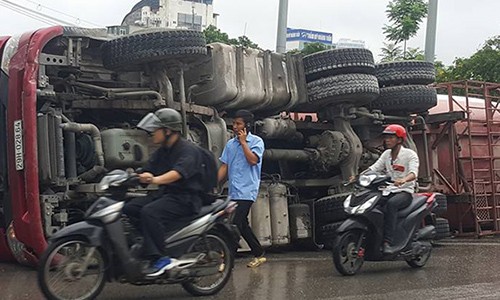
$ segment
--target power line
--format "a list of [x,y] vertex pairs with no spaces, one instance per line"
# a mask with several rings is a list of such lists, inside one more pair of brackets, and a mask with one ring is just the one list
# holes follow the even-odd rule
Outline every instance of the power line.
[[49,25],[55,25],[56,23],[50,21],[37,16],[26,12],[15,7],[12,7],[5,3],[1,2],[0,1],[0,6],[4,7],[18,13],[36,20],[46,24]]
[[0,0],[1,1],[13,7],[15,7],[28,13],[38,15],[36,16],[42,17],[45,19],[55,22],[58,24],[66,25],[71,26],[76,26],[75,24],[53,17],[37,11],[12,2],[7,0]]
[[70,18],[74,19],[78,22],[82,22],[93,25],[98,27],[102,27],[102,25],[97,24],[80,18],[61,11],[54,9],[37,2],[30,0],[24,0],[26,1],[33,4],[37,5],[37,7],[43,8],[60,14]]

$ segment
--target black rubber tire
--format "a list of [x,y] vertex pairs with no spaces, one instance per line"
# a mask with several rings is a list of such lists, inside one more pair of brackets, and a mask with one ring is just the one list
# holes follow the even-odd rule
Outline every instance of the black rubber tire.
[[423,256],[419,256],[418,258],[405,259],[405,260],[410,267],[415,268],[422,268],[426,264],[430,257],[432,253],[432,245],[433,244],[429,243],[430,248],[429,252],[425,253]]
[[419,113],[424,112],[437,105],[437,97],[436,90],[431,87],[419,85],[408,85],[406,86],[397,86],[381,88],[380,91],[380,97],[375,100],[371,103],[371,108],[381,110],[384,112],[400,114],[413,113]]
[[379,82],[380,87],[405,84],[420,84],[425,85],[433,83],[436,79],[434,63],[422,61],[401,61],[399,62],[389,62],[376,65],[376,76]]
[[432,212],[436,214],[437,216],[441,216],[447,212],[447,199],[446,195],[438,193],[436,193],[435,200],[436,198],[437,205]]
[[227,242],[227,238],[222,234],[214,231],[207,234],[207,238],[209,237],[213,238],[223,245],[224,251],[226,255],[224,256],[225,266],[224,271],[228,270],[221,282],[215,286],[208,289],[202,289],[197,286],[196,285],[193,280],[189,280],[182,282],[182,286],[186,291],[195,296],[206,296],[213,295],[219,292],[226,285],[229,280],[231,276],[234,265],[234,257],[228,246]]
[[189,63],[206,56],[207,52],[205,36],[202,32],[187,30],[165,30],[140,33],[122,37],[106,42],[102,45],[103,61],[104,67],[111,70],[122,71],[141,71],[143,65],[148,63],[171,60],[180,61],[184,63]]
[[322,198],[315,201],[315,209],[316,215],[317,225],[321,226],[345,220],[348,217],[344,210],[343,203],[345,199],[350,193],[343,193],[341,194],[333,195]]
[[368,104],[379,96],[379,90],[378,83],[374,75],[360,74],[346,74],[344,75],[338,75],[324,78],[308,83],[307,87],[308,89],[309,101],[318,105],[349,103],[357,105],[363,105]]
[[[47,281],[45,277],[45,270],[48,259],[52,256],[52,252],[58,249],[60,246],[73,241],[77,242],[86,243],[86,241],[80,238],[76,237],[67,237],[50,244],[43,254],[39,262],[38,273],[38,283],[45,297],[50,300],[61,300],[64,299],[56,296],[52,293],[47,285]],[[95,299],[101,292],[104,287],[106,280],[106,274],[103,273],[101,277],[96,289],[89,295],[84,299]],[[104,266],[103,267],[103,272],[107,269],[106,262],[106,255],[98,248],[95,250],[100,252],[99,253],[103,259]]]
[[447,238],[451,236],[449,224],[448,220],[443,218],[436,218],[436,235],[435,240],[439,240]]
[[320,242],[324,245],[325,249],[332,249],[333,243],[337,235],[337,230],[343,223],[343,221],[339,222],[337,222],[328,224],[321,226],[319,230],[320,238]]
[[[341,234],[336,237],[333,245],[332,254],[335,267],[340,274],[348,276],[353,276],[359,271],[362,266],[364,262],[364,257],[351,257],[354,255],[350,251],[356,245],[359,238],[361,234],[365,234],[360,230],[351,230]],[[346,259],[352,263],[346,265]],[[360,247],[364,247],[363,243]]]
[[340,49],[326,50],[305,56],[303,60],[307,83],[321,78],[328,77],[333,75],[353,73],[368,74],[375,75],[375,66],[372,52],[367,49],[349,48],[345,49]]

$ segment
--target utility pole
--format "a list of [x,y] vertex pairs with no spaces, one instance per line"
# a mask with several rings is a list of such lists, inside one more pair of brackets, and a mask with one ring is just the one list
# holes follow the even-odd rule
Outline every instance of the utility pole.
[[438,0],[429,0],[428,9],[428,16],[426,33],[425,54],[425,61],[434,63],[435,55],[436,36],[437,26],[437,18]]
[[286,42],[287,28],[288,6],[288,0],[280,0],[279,3],[278,24],[277,31],[277,35],[276,52],[279,53],[285,53],[286,51]]

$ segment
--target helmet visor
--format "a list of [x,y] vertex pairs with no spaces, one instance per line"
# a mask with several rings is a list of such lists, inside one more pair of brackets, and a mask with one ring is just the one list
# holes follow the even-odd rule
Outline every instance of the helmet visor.
[[153,113],[149,113],[138,123],[137,127],[150,133],[151,133],[158,129],[163,127],[162,124],[161,120]]

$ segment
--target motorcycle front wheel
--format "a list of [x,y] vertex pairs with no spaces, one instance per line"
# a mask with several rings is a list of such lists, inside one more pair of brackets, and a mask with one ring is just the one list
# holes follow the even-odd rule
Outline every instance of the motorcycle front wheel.
[[332,249],[333,260],[335,267],[340,274],[350,276],[355,275],[360,269],[364,262],[364,247],[363,238],[364,232],[360,230],[350,230],[339,235],[335,238]]
[[195,255],[203,254],[204,258],[191,268],[201,270],[213,270],[204,275],[190,278],[182,283],[183,288],[192,295],[197,296],[204,296],[213,295],[219,292],[228,282],[234,266],[234,258],[223,235],[217,232],[211,232],[204,237],[200,237],[191,248],[188,254]]
[[65,238],[52,243],[44,253],[40,260],[38,272],[38,283],[45,297],[51,300],[70,300],[68,299],[81,300],[94,299],[99,295],[103,288],[105,283],[105,261],[100,249],[89,245],[86,241],[76,238]]

